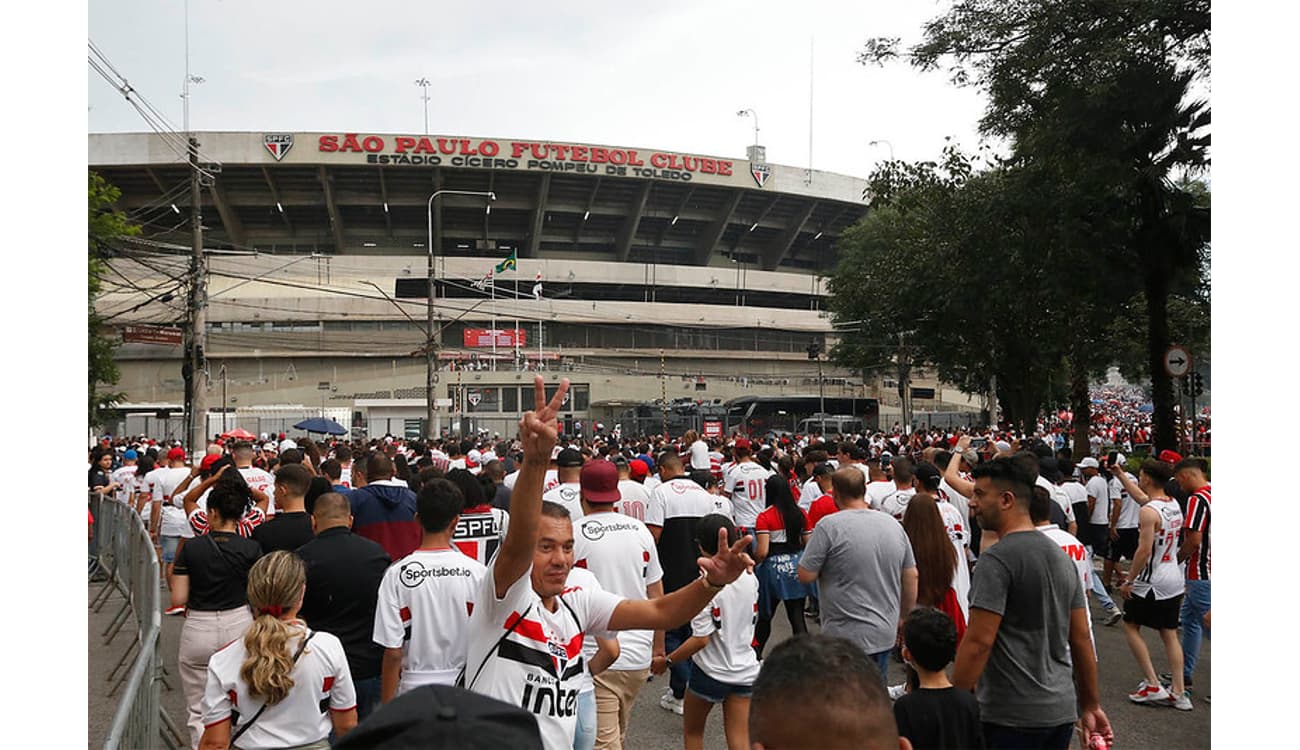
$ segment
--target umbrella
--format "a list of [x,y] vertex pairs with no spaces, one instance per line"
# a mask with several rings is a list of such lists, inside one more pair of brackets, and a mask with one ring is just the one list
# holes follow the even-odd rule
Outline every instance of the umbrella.
[[331,419],[322,417],[310,418],[293,425],[294,429],[300,429],[309,432],[313,432],[336,435],[343,435],[348,433],[347,429]]
[[241,428],[236,428],[222,434],[221,437],[226,438],[230,438],[242,440],[254,440],[257,436]]

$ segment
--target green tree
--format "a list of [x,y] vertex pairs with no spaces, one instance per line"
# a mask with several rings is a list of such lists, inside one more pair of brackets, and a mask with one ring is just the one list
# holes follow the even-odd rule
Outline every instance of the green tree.
[[95,172],[88,173],[88,424],[99,425],[101,410],[122,398],[123,393],[106,390],[118,382],[119,371],[113,357],[118,342],[107,331],[102,317],[96,312],[95,303],[102,291],[105,261],[112,253],[113,241],[119,237],[139,234],[139,227],[131,224],[124,213],[111,208],[120,196],[120,190],[111,185]]
[[[947,69],[955,84],[977,86],[990,97],[980,128],[986,134],[1010,138],[1013,148],[1012,165],[1050,176],[1069,200],[1061,203],[1057,226],[1084,230],[1060,237],[1059,248],[1072,248],[1081,237],[1094,241],[1094,263],[1120,290],[1136,281],[1146,303],[1146,370],[1152,384],[1155,419],[1154,441],[1158,448],[1174,446],[1173,401],[1169,379],[1163,375],[1162,358],[1170,338],[1168,311],[1170,293],[1186,275],[1199,273],[1208,263],[1209,203],[1178,180],[1208,166],[1210,106],[1190,97],[1196,79],[1208,74],[1210,9],[1206,0],[961,0],[924,26],[922,41],[903,51],[899,39],[870,39],[859,59],[874,65],[901,58],[921,70]],[[1086,428],[1086,372],[1094,366],[1094,346],[1085,342],[1072,353],[1072,399],[1076,404],[1076,432]]]

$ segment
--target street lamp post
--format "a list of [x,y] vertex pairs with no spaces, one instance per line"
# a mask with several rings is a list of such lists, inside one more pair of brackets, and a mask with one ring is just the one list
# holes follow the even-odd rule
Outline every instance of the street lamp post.
[[748,116],[752,116],[754,120],[754,131],[755,135],[754,142],[755,147],[759,145],[759,126],[757,113],[752,109],[743,109],[737,112],[737,116],[743,117]]
[[426,432],[431,432],[434,421],[436,372],[436,341],[434,323],[434,296],[435,292],[434,273],[434,240],[432,204],[437,197],[444,194],[466,195],[484,197],[491,201],[496,199],[495,192],[452,190],[438,190],[431,194],[427,202],[427,285],[426,320],[426,340],[425,344],[426,364]]
[[431,83],[426,77],[422,77],[414,83],[423,89],[422,99],[424,103],[424,133],[427,137],[429,133],[428,112],[428,104],[430,100],[428,89]]
[[873,140],[869,142],[869,146],[876,146],[880,144],[886,145],[889,149],[890,159],[891,162],[895,160],[893,147],[891,141],[880,139],[882,140]]

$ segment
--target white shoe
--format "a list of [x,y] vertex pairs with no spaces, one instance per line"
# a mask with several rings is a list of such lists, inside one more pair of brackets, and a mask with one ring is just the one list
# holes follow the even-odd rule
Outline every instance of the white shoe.
[[1171,693],[1169,700],[1169,705],[1176,709],[1184,711],[1189,711],[1193,710],[1193,705],[1186,691],[1176,697]]
[[1159,705],[1169,705],[1172,697],[1170,693],[1162,686],[1157,683],[1155,686],[1149,685],[1144,681],[1140,682],[1137,690],[1128,696],[1131,701],[1135,703],[1151,703]]
[[898,684],[900,685],[890,686],[888,689],[889,698],[894,702],[906,694],[906,684]]
[[675,698],[669,689],[660,700],[660,707],[664,709],[672,712],[678,715],[684,715],[684,707],[682,699]]

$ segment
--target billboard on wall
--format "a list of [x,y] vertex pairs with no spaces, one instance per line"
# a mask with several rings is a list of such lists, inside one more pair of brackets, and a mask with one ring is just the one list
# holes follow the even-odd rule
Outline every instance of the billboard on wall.
[[526,333],[525,329],[465,329],[463,333],[463,345],[468,348],[490,348],[494,346],[494,337],[496,348],[513,348],[517,345],[522,348],[527,346]]

